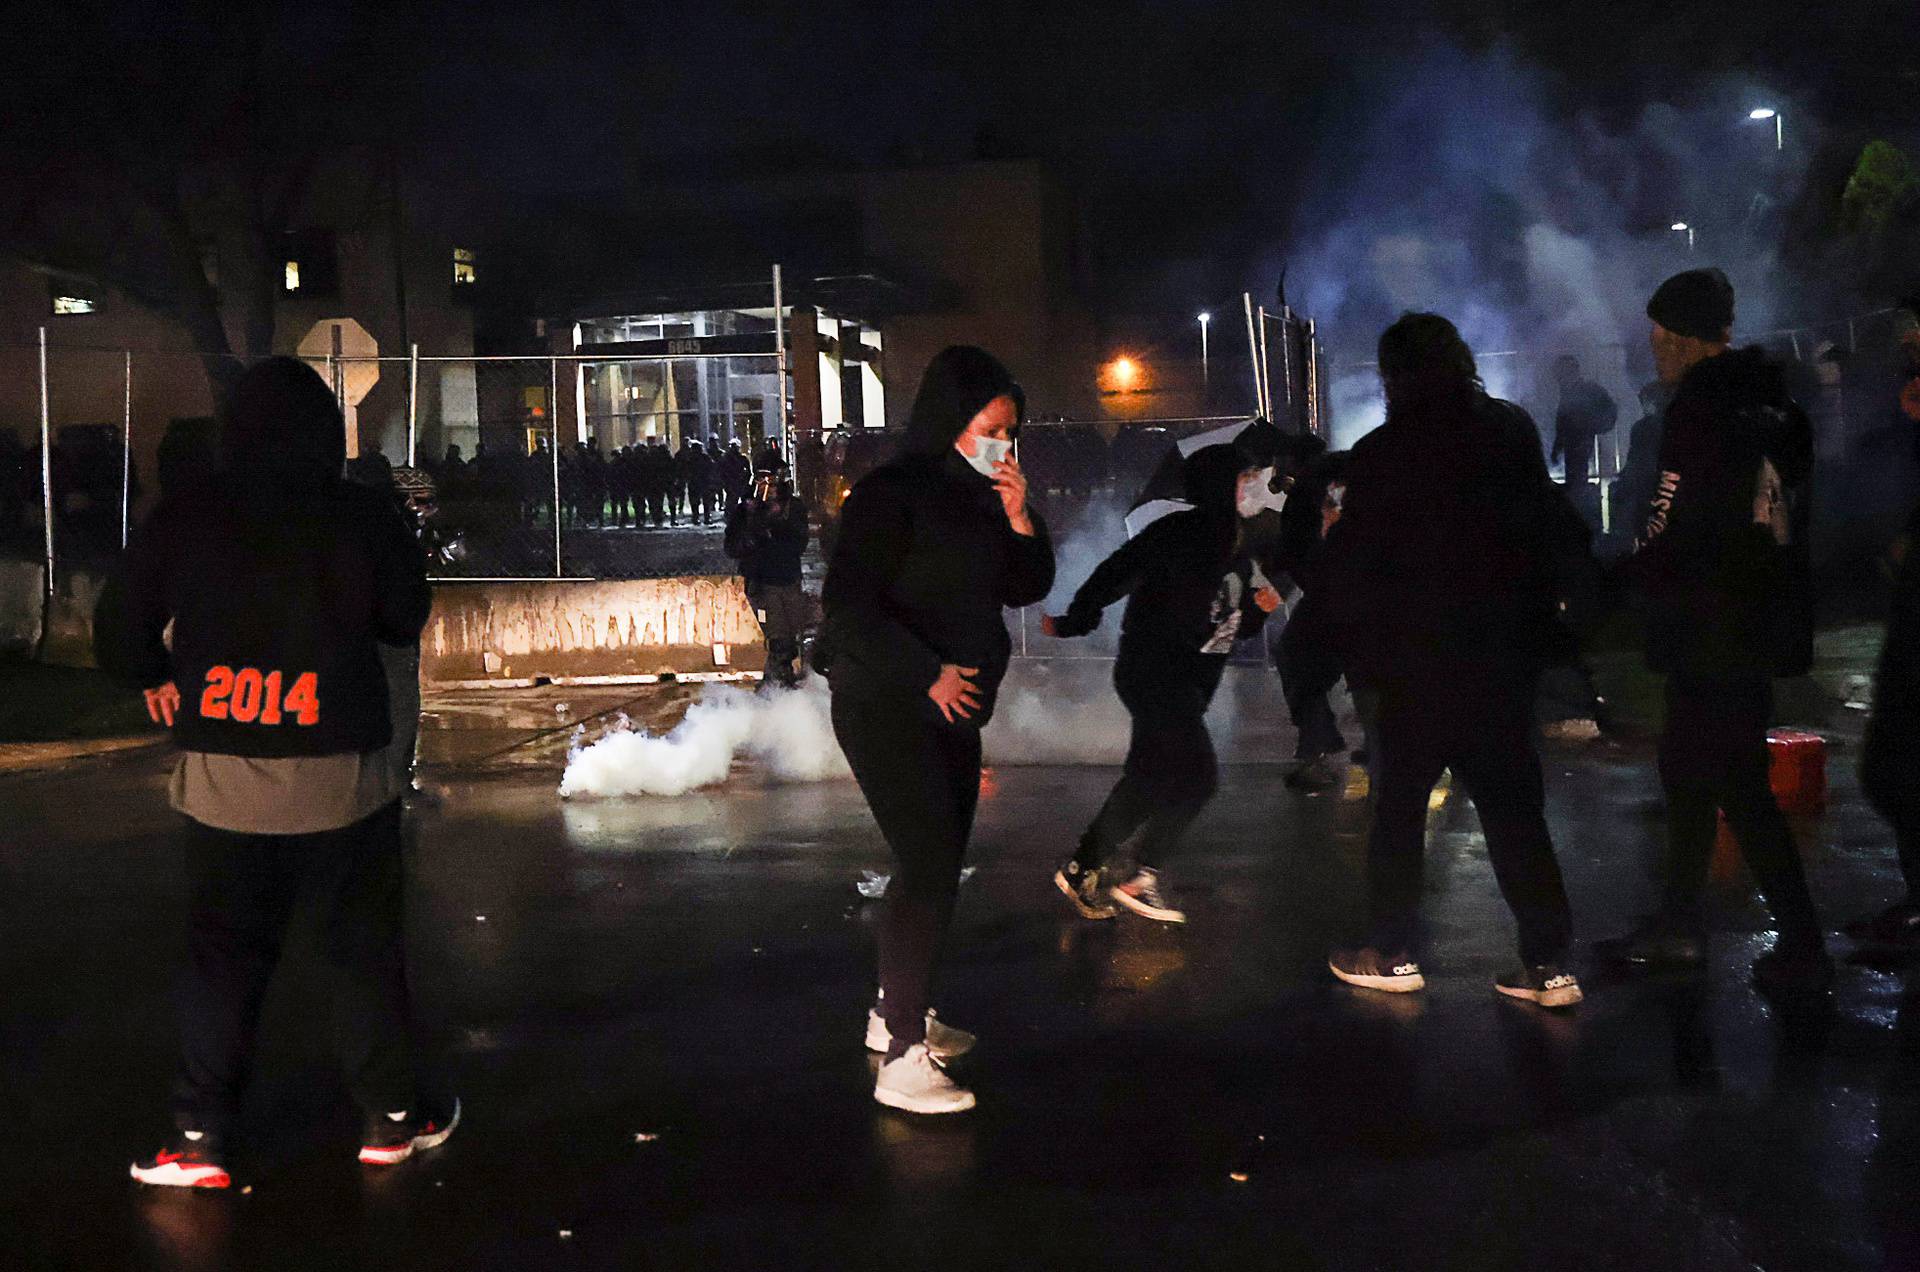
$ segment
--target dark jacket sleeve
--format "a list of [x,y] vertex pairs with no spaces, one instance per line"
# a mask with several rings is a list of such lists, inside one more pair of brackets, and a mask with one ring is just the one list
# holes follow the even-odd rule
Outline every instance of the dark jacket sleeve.
[[1117,601],[1132,594],[1145,578],[1155,554],[1159,536],[1154,535],[1154,529],[1165,525],[1164,520],[1151,525],[1140,535],[1124,544],[1099,565],[1077,591],[1065,614],[1057,623],[1058,635],[1065,637],[1079,637],[1099,627],[1103,610]]
[[1030,536],[1019,535],[1008,528],[1008,536],[1012,544],[1002,582],[1001,600],[1004,605],[1016,608],[1036,604],[1046,598],[1054,585],[1056,565],[1048,527],[1038,511],[1029,509],[1035,532]]
[[162,636],[172,616],[168,600],[169,548],[175,538],[167,532],[169,509],[163,506],[134,534],[120,566],[110,578],[97,604],[94,625],[95,659],[103,670],[146,688],[153,688],[171,679],[171,660]]
[[398,509],[381,498],[378,507],[370,510],[368,531],[375,562],[375,598],[372,629],[375,639],[386,645],[407,646],[417,642],[431,612],[431,590],[426,578],[424,553],[417,538]]
[[823,606],[834,663],[851,662],[883,679],[914,686],[931,686],[940,675],[942,658],[892,612],[886,593],[900,566],[912,533],[911,511],[892,486],[867,479],[856,486],[843,507],[840,529],[823,591]]

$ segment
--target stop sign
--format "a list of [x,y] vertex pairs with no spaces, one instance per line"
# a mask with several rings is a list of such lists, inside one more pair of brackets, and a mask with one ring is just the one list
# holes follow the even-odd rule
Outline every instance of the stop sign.
[[345,406],[354,406],[364,399],[379,379],[379,363],[371,360],[379,356],[378,344],[362,325],[350,317],[318,321],[301,340],[297,349],[298,356],[314,365],[333,384],[327,361],[336,353],[335,330],[339,332],[337,353],[342,357],[341,380]]

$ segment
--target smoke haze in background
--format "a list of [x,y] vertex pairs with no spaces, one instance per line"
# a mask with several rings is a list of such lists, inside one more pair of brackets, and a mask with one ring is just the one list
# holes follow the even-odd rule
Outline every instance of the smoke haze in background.
[[[1737,84],[1692,95],[1685,107],[1653,101],[1624,127],[1556,108],[1550,81],[1503,46],[1475,54],[1442,45],[1371,62],[1353,91],[1358,107],[1305,158],[1317,176],[1295,216],[1291,247],[1263,263],[1264,278],[1287,266],[1291,302],[1316,319],[1333,342],[1335,445],[1347,447],[1384,417],[1371,352],[1377,334],[1405,310],[1432,310],[1452,319],[1475,350],[1490,391],[1549,416],[1557,395],[1545,373],[1554,354],[1573,351],[1632,419],[1636,391],[1651,375],[1644,302],[1661,279],[1683,268],[1712,264],[1727,270],[1738,292],[1736,339],[1752,339],[1778,323],[1827,316],[1801,313],[1802,292],[1779,271],[1780,218],[1804,177],[1795,157],[1812,153],[1816,122],[1794,104]],[[1747,109],[1762,102],[1787,113],[1797,137],[1784,154],[1774,151],[1772,130],[1745,120]],[[1696,248],[1669,227],[1678,220],[1696,227]]]

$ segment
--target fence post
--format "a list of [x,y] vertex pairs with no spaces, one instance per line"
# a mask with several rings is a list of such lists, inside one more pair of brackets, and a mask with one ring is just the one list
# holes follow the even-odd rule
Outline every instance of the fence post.
[[132,467],[131,407],[132,353],[130,349],[125,352],[124,398],[123,405],[123,450],[121,540],[123,549],[127,546],[129,538]]
[[1255,393],[1255,405],[1256,413],[1263,416],[1267,413],[1259,367],[1259,347],[1255,329],[1255,316],[1250,292],[1243,293],[1243,301],[1250,352],[1250,361],[1253,371],[1253,385]]
[[1272,422],[1272,402],[1270,371],[1270,360],[1267,331],[1269,316],[1263,304],[1258,310],[1258,353],[1259,363],[1258,376],[1262,390],[1262,397],[1265,408],[1262,412],[1263,417]]
[[419,362],[419,347],[417,342],[410,344],[407,401],[408,425],[408,467],[417,467],[417,393]]
[[547,413],[552,467],[552,518],[554,541],[554,578],[563,578],[562,557],[560,458],[557,404],[557,357],[550,356],[549,396]]
[[776,385],[779,423],[781,435],[781,449],[789,465],[793,464],[794,456],[787,410],[787,357],[782,267],[777,263],[772,266],[772,280],[774,293],[776,352]]
[[52,444],[49,397],[47,349],[47,331],[44,325],[38,329],[38,360],[41,450],[42,501],[45,562],[45,610],[42,623],[42,642],[50,623],[55,583],[55,561],[54,496],[52,480],[51,448]]

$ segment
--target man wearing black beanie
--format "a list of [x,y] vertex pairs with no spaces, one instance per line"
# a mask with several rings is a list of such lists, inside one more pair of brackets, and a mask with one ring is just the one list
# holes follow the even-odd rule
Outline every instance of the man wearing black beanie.
[[1647,665],[1667,677],[1667,716],[1660,747],[1660,772],[1668,810],[1669,846],[1661,908],[1632,932],[1598,947],[1603,956],[1631,966],[1698,966],[1704,959],[1703,897],[1718,815],[1723,813],[1779,926],[1779,941],[1753,968],[1758,987],[1777,994],[1825,990],[1833,971],[1801,862],[1770,787],[1767,733],[1773,706],[1772,678],[1803,674],[1811,664],[1813,630],[1806,537],[1807,489],[1813,450],[1809,419],[1786,391],[1782,370],[1756,348],[1729,350],[1734,291],[1722,271],[1702,268],[1675,275],[1660,286],[1647,306],[1655,365],[1662,382],[1676,387],[1665,417],[1657,487],[1628,570],[1647,597]]

